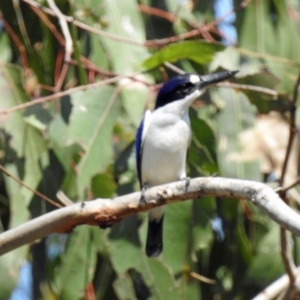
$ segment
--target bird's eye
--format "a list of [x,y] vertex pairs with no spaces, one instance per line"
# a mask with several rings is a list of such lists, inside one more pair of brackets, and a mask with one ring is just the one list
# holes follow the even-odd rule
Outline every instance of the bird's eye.
[[187,95],[193,88],[194,86],[194,84],[190,82],[184,82],[186,83],[181,83],[176,89],[176,93],[180,95],[180,97]]
[[180,86],[182,87],[180,88],[185,90],[194,86],[191,82],[187,82],[185,83],[184,83]]

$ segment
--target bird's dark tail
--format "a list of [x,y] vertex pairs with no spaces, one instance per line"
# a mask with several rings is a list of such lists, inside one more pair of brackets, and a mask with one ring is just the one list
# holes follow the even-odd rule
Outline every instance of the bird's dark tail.
[[160,220],[149,220],[148,225],[148,230],[146,246],[146,253],[148,257],[155,257],[159,256],[163,249],[163,223],[164,215],[163,215]]

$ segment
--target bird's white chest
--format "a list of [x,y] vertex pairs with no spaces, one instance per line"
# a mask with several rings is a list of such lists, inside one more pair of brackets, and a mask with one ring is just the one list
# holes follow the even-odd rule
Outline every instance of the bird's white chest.
[[176,118],[171,115],[157,116],[154,114],[151,119],[145,138],[143,147],[142,164],[142,179],[148,186],[152,186],[171,182],[185,177],[185,169],[187,150],[191,137],[191,132],[189,120],[187,113],[183,118]]

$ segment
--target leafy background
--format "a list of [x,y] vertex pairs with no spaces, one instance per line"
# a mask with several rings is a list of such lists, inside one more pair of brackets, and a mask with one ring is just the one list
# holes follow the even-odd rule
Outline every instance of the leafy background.
[[[61,88],[58,83],[61,77],[64,53],[64,41],[57,18],[45,13],[30,0],[0,1],[1,32],[0,37],[0,121],[1,165],[27,185],[55,200],[57,191],[62,190],[73,202],[98,198],[111,198],[138,190],[133,147],[136,129],[146,107],[152,107],[155,96],[155,85],[176,74],[163,63],[172,63],[188,72],[203,74],[223,70],[240,70],[232,85],[211,88],[193,106],[190,113],[193,131],[193,140],[188,159],[188,173],[190,177],[207,176],[217,172],[220,176],[261,181],[275,181],[279,178],[288,138],[287,114],[299,70],[300,27],[300,7],[298,1],[278,0],[234,1],[235,11],[221,21],[215,22],[219,13],[210,1],[183,1],[60,0],[55,2],[65,15],[72,16],[81,23],[68,23],[75,49]],[[249,299],[285,272],[280,254],[279,227],[251,204],[231,199],[207,198],[170,205],[167,209],[164,231],[164,254],[158,259],[148,259],[144,253],[147,224],[146,213],[131,217],[105,230],[94,227],[81,226],[67,234],[54,234],[34,244],[22,247],[0,257],[0,299],[15,299],[19,277],[27,280],[19,283],[20,299],[141,299]],[[0,173],[0,225],[2,231],[12,228],[55,208],[9,177]],[[63,96],[9,113],[10,108],[53,93],[48,87],[59,87],[54,91],[71,90]],[[295,180],[298,174],[298,146],[295,142],[288,169],[286,184]],[[88,84],[125,74],[123,78],[112,83],[92,88],[82,88]],[[211,227],[219,217],[223,222],[225,238],[222,242]],[[293,236],[294,246],[293,256],[296,263],[300,260],[299,240]],[[215,284],[208,284],[199,279],[199,274],[215,280]],[[197,32],[184,40],[176,35]],[[297,191],[293,189],[293,199],[300,200]],[[39,1],[45,8],[48,2]],[[83,87],[72,92],[73,87]]]

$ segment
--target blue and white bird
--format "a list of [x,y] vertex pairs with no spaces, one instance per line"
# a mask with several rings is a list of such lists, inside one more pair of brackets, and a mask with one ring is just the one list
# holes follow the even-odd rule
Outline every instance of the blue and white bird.
[[[136,157],[138,177],[142,189],[172,182],[179,180],[186,179],[186,161],[187,153],[191,140],[191,129],[188,111],[192,103],[196,99],[204,92],[206,87],[223,81],[235,75],[239,71],[227,71],[201,76],[194,74],[184,74],[176,76],[164,83],[157,96],[155,107],[153,111],[146,111],[137,132],[136,141]],[[146,246],[146,254],[151,257],[156,257],[163,251],[163,229],[164,207],[162,206],[150,210],[149,215],[148,232]]]

